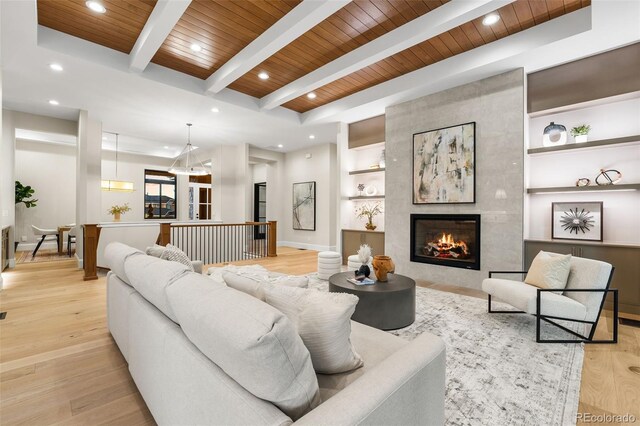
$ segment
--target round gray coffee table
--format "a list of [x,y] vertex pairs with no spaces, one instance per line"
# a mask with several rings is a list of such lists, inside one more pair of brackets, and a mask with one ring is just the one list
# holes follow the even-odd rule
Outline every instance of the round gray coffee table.
[[[415,319],[415,281],[408,277],[396,274],[388,274],[388,282],[377,282],[371,285],[356,285],[346,280],[354,277],[354,272],[345,272],[332,275],[329,279],[329,291],[353,294],[360,298],[352,318],[353,320],[382,330],[392,330],[405,327],[413,323]],[[371,273],[370,279],[375,279],[375,274]]]

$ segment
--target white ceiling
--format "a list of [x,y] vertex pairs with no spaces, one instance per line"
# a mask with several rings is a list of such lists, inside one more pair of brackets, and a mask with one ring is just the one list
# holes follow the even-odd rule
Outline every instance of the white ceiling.
[[[593,0],[592,6],[483,47],[456,56],[302,114],[279,107],[261,111],[259,100],[226,88],[213,96],[207,95],[204,81],[152,64],[142,73],[130,72],[127,55],[37,25],[35,0],[0,1],[1,15],[3,107],[38,114],[76,120],[79,109],[85,109],[102,121],[104,130],[121,134],[120,145],[123,150],[170,157],[180,151],[186,140],[186,122],[192,122],[192,143],[206,149],[218,144],[248,143],[263,148],[284,144],[282,151],[289,151],[320,143],[335,142],[339,121],[351,122],[384,113],[384,107],[520,67],[530,72],[640,41],[640,0],[622,1]],[[48,66],[52,62],[61,64],[65,71],[58,73],[51,71]],[[59,100],[60,106],[48,105],[49,98]],[[213,107],[219,108],[219,113],[210,112]]]

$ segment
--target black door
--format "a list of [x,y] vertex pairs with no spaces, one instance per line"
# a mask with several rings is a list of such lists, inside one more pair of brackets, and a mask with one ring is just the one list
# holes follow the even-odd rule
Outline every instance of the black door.
[[[266,182],[254,184],[254,221],[264,223],[266,222]],[[266,233],[266,226],[255,227],[254,238],[257,239],[265,239]]]

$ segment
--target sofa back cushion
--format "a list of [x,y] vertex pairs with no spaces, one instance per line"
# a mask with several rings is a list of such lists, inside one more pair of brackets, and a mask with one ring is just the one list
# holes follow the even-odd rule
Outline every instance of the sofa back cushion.
[[594,322],[597,317],[605,292],[572,292],[567,290],[574,289],[606,289],[612,270],[612,265],[608,263],[596,260],[578,257],[571,257],[570,267],[570,271],[566,287],[563,295],[572,299],[586,306],[587,310],[585,320]]
[[107,264],[111,271],[115,273],[121,280],[127,284],[132,285],[125,271],[125,261],[132,256],[143,255],[144,253],[139,250],[118,242],[111,242],[105,248],[104,254]]
[[182,264],[165,260],[150,256],[144,255],[138,256],[130,256],[125,262],[124,268],[132,286],[147,300],[173,321],[177,323],[178,321],[169,303],[167,296],[167,289],[179,278],[190,272],[189,268]]
[[198,275],[190,274],[175,281],[167,290],[171,306],[176,315],[184,333],[199,350],[243,387],[257,397],[271,402],[295,421],[320,403],[318,384],[309,354],[293,325],[284,314],[255,298],[228,287],[217,285],[209,279]]
[[308,288],[308,278],[304,277],[281,275],[276,275],[260,276],[249,274],[244,274],[236,272],[224,272],[222,276],[225,283],[230,287],[248,294],[265,302],[265,288],[272,285],[278,286],[282,286],[302,288]]

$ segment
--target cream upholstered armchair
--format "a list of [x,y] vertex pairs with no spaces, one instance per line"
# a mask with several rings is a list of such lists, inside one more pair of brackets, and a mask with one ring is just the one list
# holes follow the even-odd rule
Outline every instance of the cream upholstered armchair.
[[37,253],[37,252],[44,241],[54,240],[57,242],[60,236],[57,229],[46,229],[40,228],[34,225],[31,226],[35,237],[41,237],[37,245],[32,254],[33,259]]
[[[492,277],[497,274],[525,274],[527,271],[489,271],[489,278],[483,281],[482,288],[488,295],[488,313],[528,313],[536,316],[536,341],[542,343],[617,343],[618,325],[618,289],[610,289],[614,267],[606,262],[573,256],[570,260],[568,276],[565,289],[561,290],[550,288],[539,288],[524,282],[497,278]],[[613,307],[614,311],[612,340],[597,340],[593,339],[607,293],[613,293]],[[541,338],[541,320],[549,323],[579,338],[578,340],[550,340]],[[583,335],[554,321],[560,320],[585,324],[590,327],[588,334]],[[492,296],[521,310],[519,311],[508,310],[504,311],[492,309]],[[553,253],[547,253],[552,256],[561,256]]]

